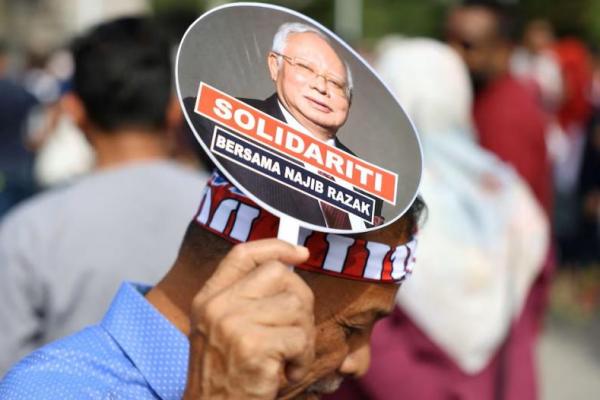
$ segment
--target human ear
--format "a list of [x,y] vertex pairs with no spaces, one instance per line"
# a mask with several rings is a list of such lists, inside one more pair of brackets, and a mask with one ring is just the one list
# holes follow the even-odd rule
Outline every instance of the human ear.
[[170,97],[169,102],[166,109],[165,116],[165,123],[167,130],[176,128],[180,126],[183,122],[183,116],[177,97],[173,95]]
[[60,101],[60,105],[62,110],[70,117],[73,122],[78,128],[84,132],[86,131],[86,127],[89,125],[89,121],[88,116],[83,103],[81,99],[77,95],[72,92],[69,92],[62,97]]
[[277,79],[279,72],[280,67],[280,63],[278,58],[279,56],[272,52],[270,52],[268,56],[267,62],[271,79],[275,82]]

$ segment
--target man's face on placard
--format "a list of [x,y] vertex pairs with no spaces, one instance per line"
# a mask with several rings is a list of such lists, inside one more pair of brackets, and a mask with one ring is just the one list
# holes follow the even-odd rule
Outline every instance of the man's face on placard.
[[323,139],[331,138],[345,122],[348,116],[350,104],[348,89],[348,79],[344,64],[328,42],[315,33],[309,32],[302,33],[292,33],[288,35],[285,47],[281,55],[271,52],[268,59],[268,63],[271,77],[275,83],[279,99],[290,113],[305,127],[312,133]]

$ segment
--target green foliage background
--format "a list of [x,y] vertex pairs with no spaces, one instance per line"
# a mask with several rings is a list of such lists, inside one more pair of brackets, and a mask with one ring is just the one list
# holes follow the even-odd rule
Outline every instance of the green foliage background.
[[[441,33],[445,12],[452,5],[461,2],[458,0],[363,0],[363,39],[374,40],[390,33],[399,33],[409,35],[420,35],[438,37]],[[506,3],[521,22],[536,17],[547,18],[553,23],[560,35],[575,34],[579,36],[590,44],[600,46],[600,0],[497,0],[501,3]],[[285,6],[299,11],[317,20],[332,29],[334,24],[334,0],[280,0],[263,2]],[[151,0],[155,11],[158,16],[171,14],[175,12],[180,15],[196,16],[215,5],[229,2],[216,0]]]

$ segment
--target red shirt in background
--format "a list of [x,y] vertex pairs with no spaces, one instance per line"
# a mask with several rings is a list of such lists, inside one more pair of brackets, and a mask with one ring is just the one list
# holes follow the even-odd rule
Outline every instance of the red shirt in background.
[[[528,89],[521,82],[508,74],[487,85],[476,97],[474,105],[474,118],[481,145],[515,168],[528,185],[551,221],[553,201],[552,169],[548,156],[545,138],[547,125],[547,119],[541,105]],[[530,291],[523,314],[525,319],[539,329],[548,299],[550,282],[554,268],[554,253],[551,246],[548,257],[540,274],[536,279]]]
[[476,97],[474,107],[474,118],[481,146],[495,154],[504,161],[513,166],[530,187],[539,202],[550,216],[552,201],[552,191],[551,168],[548,158],[545,139],[547,119],[540,104],[524,84],[509,75],[505,75],[485,87]]
[[565,38],[558,41],[555,45],[553,50],[560,65],[564,86],[565,99],[558,111],[558,119],[567,133],[572,133],[571,126],[581,127],[587,122],[592,112],[592,108],[590,99],[592,82],[592,67],[591,58],[588,51],[583,43],[578,38]]

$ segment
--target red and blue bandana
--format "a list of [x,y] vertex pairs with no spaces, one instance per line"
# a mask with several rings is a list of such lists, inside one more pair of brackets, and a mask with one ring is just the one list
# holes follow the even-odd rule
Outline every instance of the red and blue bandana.
[[[311,251],[308,261],[295,267],[302,269],[355,280],[391,283],[400,283],[411,273],[415,261],[416,237],[407,243],[393,248],[384,244],[340,235],[314,232],[301,227],[299,237],[299,244],[306,246]],[[205,189],[199,209],[194,219],[199,225],[213,233],[233,243],[237,243],[276,237],[279,223],[279,218],[269,213],[256,204],[215,170]]]

